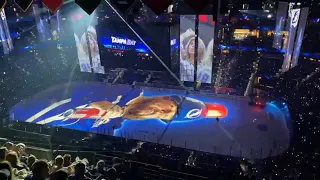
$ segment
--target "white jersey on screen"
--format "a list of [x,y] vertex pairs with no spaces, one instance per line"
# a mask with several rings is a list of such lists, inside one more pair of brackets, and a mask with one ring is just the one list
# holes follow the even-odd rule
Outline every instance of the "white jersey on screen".
[[103,66],[101,66],[100,54],[98,52],[97,55],[93,57],[92,58],[92,64],[94,73],[106,74],[105,73],[105,71]]
[[197,79],[199,81],[202,83],[211,83],[212,72],[212,68],[211,65],[207,64],[209,65],[204,65],[202,64],[198,66]]
[[191,82],[194,81],[194,65],[189,62],[191,61],[187,60],[180,60],[180,80],[183,81],[187,81]]
[[[180,80],[183,81],[193,82],[194,80],[194,65],[192,64],[187,60],[181,60],[180,63]],[[211,83],[212,70],[211,70],[212,68],[210,64],[206,65],[207,64],[201,64],[198,66],[197,73],[197,80],[201,82],[202,83]]]
[[80,71],[83,72],[92,72],[91,67],[89,56],[85,53],[78,37],[76,34],[74,34],[77,50],[78,59],[80,67]]

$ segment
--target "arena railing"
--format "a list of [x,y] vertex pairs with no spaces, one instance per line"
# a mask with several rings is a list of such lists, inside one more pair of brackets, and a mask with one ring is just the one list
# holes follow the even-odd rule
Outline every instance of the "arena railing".
[[[38,143],[48,143],[49,147],[53,145],[52,150],[56,149],[57,145],[63,146],[66,149],[81,149],[80,146],[84,149],[88,149],[97,150],[102,149],[101,143],[99,145],[92,143],[88,144],[88,142],[82,142],[78,140],[79,142],[75,144],[71,144],[70,142],[61,141],[55,138],[56,134],[49,136],[51,135],[37,133],[36,129],[40,125],[34,125],[33,131],[33,132],[9,128],[15,133],[5,133],[10,134],[22,133],[22,134],[9,137],[11,140],[24,142],[33,146],[41,145]],[[239,159],[248,157],[243,155],[249,153],[249,157],[253,158],[254,159],[260,159],[279,155],[283,152],[288,148],[288,144],[279,146],[275,149],[255,148],[247,148],[248,152],[244,152],[241,148],[234,147],[234,142],[230,142],[229,151],[223,153],[225,157],[230,156],[237,156]],[[127,133],[123,132],[121,137],[107,136],[111,138],[106,138],[106,141],[113,143],[113,141],[119,141],[122,139],[124,144],[128,140],[139,142],[140,141],[148,143],[157,143],[156,138],[152,139],[148,139],[145,137],[133,137]],[[214,146],[208,149],[209,148],[202,147],[201,142],[199,142],[199,151],[203,153],[211,153],[219,155],[222,149],[219,149]],[[182,148],[188,151],[188,145],[189,143],[186,139],[185,142],[180,139],[172,139],[168,144],[159,144],[164,146],[168,145],[169,146],[174,147],[172,142],[178,140],[185,143],[183,147],[175,147],[178,148]],[[17,122],[16,123],[20,124],[20,129],[29,129],[24,126],[32,126],[32,124]],[[73,134],[77,132],[81,134],[81,131],[77,131],[65,129],[61,129],[65,131]],[[279,142],[274,142],[277,144],[283,144],[285,143]],[[82,132],[84,135],[89,133]],[[97,134],[100,134],[104,135],[101,132]],[[189,151],[193,151],[190,148]],[[108,146],[103,147],[107,148]],[[60,132],[61,130],[57,131]],[[121,139],[114,139],[119,138]]]
[[[132,156],[128,155],[127,156],[124,152],[106,151],[100,151],[100,153],[113,155],[108,157],[120,157],[125,159],[129,159],[129,162],[132,164],[139,166],[139,168],[144,170],[144,175],[153,176],[160,176],[164,178],[164,179],[168,178],[173,179],[204,179],[199,176],[190,174],[172,170],[155,165],[137,161],[131,160]],[[61,149],[54,150],[47,148],[43,148],[44,146],[48,146],[44,143],[40,143],[36,144],[35,142],[21,141],[12,141],[15,143],[19,143],[21,142],[26,144],[27,146],[26,152],[29,154],[33,154],[37,156],[37,157],[41,159],[44,158],[50,161],[51,160],[57,155],[66,154],[70,154],[74,157],[78,156],[84,158],[92,159],[92,162],[96,163],[97,155],[96,151],[85,151],[62,149],[62,148],[66,148],[69,146],[63,146],[62,145]],[[37,134],[28,132],[26,134],[30,135],[31,134],[39,136],[41,134]],[[158,168],[157,169],[154,173],[154,167]],[[101,158],[101,155],[98,157]],[[181,178],[181,177],[185,177],[186,178]],[[30,139],[34,140],[34,138]],[[111,160],[113,159],[109,159],[109,161]]]
[[[153,179],[168,179],[185,180],[196,179],[201,180],[208,179],[208,177],[206,177],[189,173],[185,173],[185,172],[171,170],[158,165],[150,164],[133,160],[130,160],[125,162],[130,163],[130,167],[134,166],[138,166],[141,171],[144,175]],[[109,165],[113,157],[100,154],[96,153],[98,154],[95,154],[96,158],[94,159],[100,159],[105,160]],[[122,159],[123,161],[126,159]]]
[[[37,157],[41,159],[46,159],[50,161],[57,155],[69,154],[73,157],[79,157],[80,160],[84,158],[88,159],[91,164],[95,164],[99,160],[104,160],[109,167],[111,167],[113,158],[116,157],[120,157],[121,160],[125,161],[130,167],[135,166],[140,169],[144,177],[154,177],[151,179],[171,179],[184,180],[195,179],[200,180],[209,179],[206,177],[184,172],[171,170],[166,168],[164,168],[158,165],[149,164],[132,160],[129,158],[125,158],[125,156],[119,156],[120,154],[116,156],[109,156],[97,153],[93,151],[85,151],[63,150],[59,150],[55,152],[53,156],[50,156],[50,151],[51,150],[37,147],[33,147],[27,146],[27,153],[33,154]],[[118,152],[121,153],[123,152]]]
[[[64,150],[66,149],[71,150],[73,149],[84,150],[85,144],[71,145],[67,142],[61,141],[55,143],[57,144],[53,144],[49,141],[50,137],[51,139],[55,136],[50,136],[37,133],[36,128],[34,128],[32,133],[23,130],[15,131],[16,132],[23,133],[19,136],[11,137],[7,137],[12,141],[25,143],[29,146],[41,147],[51,149],[53,151],[60,147],[60,150]],[[262,148],[258,149],[249,148],[252,159],[256,158],[261,159],[262,157],[276,159],[279,154],[286,151],[287,146],[283,147],[280,146],[276,149],[266,149]],[[237,157],[232,157],[232,159],[239,160],[242,158],[241,153],[241,149],[238,153],[234,151],[231,144],[229,154],[230,155],[240,154],[240,157],[236,158]],[[207,153],[216,154],[213,156],[219,157],[228,158],[228,152],[225,156],[217,154],[216,149],[214,147]],[[17,122],[15,123],[21,124],[18,126],[22,129],[29,129],[24,126],[32,126],[32,124]],[[86,149],[96,151],[104,148],[97,146],[96,150],[93,145],[90,144],[90,147]],[[72,134],[77,132],[77,131],[65,129],[61,129]],[[150,144],[146,139],[140,140],[135,139],[134,141],[138,142],[143,141]],[[124,140],[127,139],[131,139],[128,137],[116,137]],[[206,152],[199,148],[201,154]],[[112,152],[113,150],[109,148],[108,152]],[[187,146],[186,148],[180,147],[180,149],[182,148],[187,151]],[[201,142],[199,142],[199,147],[200,147]],[[161,144],[160,144],[160,146],[166,146]],[[40,125],[34,125],[37,127]],[[87,134],[84,131],[83,134]],[[10,132],[5,134],[11,134]],[[188,145],[188,142],[184,143]],[[199,160],[198,163],[202,163]],[[79,131],[78,133],[83,133]],[[175,149],[179,147],[174,147]],[[2,136],[5,137],[7,136]],[[152,142],[155,143],[157,142]]]
[[[83,158],[85,157],[89,159],[95,163],[98,159],[102,159],[104,157],[109,157],[109,163],[113,157],[120,157],[124,159],[129,159],[129,163],[139,166],[140,169],[144,170],[145,176],[156,177],[162,177],[162,179],[196,179],[192,173],[190,178],[189,174],[181,171],[176,171],[156,165],[138,161],[132,160],[131,159],[132,156],[129,154],[125,154],[121,150],[120,152],[104,151],[96,152],[98,151],[77,151],[65,149],[57,149],[53,154],[52,149],[43,148],[41,147],[28,145],[26,150],[28,154],[33,154],[40,158],[44,158],[50,160],[52,160],[55,155],[62,154],[72,154],[73,157],[79,156]],[[265,162],[269,164],[273,162],[273,160],[277,160],[279,156],[275,156],[264,160],[260,160],[260,162]],[[197,165],[202,165],[203,163],[204,167],[209,167],[210,164],[206,163],[198,162]],[[4,139],[0,139],[2,143],[12,140],[8,139],[2,138]],[[223,164],[219,164],[220,168],[229,169],[228,165],[224,166],[220,166]],[[226,156],[216,155],[223,159],[230,159]],[[238,166],[238,163],[236,161],[232,161],[233,165],[231,166]],[[14,141],[16,144],[22,141]],[[175,173],[177,173],[179,177],[175,177]],[[110,155],[111,156],[106,156],[106,154]],[[212,163],[211,166],[215,166]],[[201,177],[197,178],[201,180]],[[174,175],[171,174],[172,171]],[[30,132],[26,134],[30,134]],[[29,142],[24,142],[27,143]]]

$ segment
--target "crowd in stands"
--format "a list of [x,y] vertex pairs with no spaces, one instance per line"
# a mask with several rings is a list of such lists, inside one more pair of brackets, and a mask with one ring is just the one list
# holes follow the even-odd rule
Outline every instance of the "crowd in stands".
[[[42,168],[45,163],[45,171],[49,178],[53,179],[57,176],[66,176],[70,179],[78,179],[79,175],[77,173],[84,165],[85,169],[84,177],[87,179],[119,179],[123,180],[130,179],[175,179],[196,180],[211,179],[218,175],[227,179],[231,178],[235,175],[240,177],[236,179],[248,179],[242,171],[239,162],[238,158],[233,158],[210,153],[201,152],[154,143],[150,143],[118,137],[109,136],[78,131],[55,127],[49,127],[20,122],[11,122],[9,126],[5,126],[0,133],[0,145],[4,144],[2,149],[6,149],[2,159],[6,161],[13,167],[12,175],[17,179],[24,179],[29,180],[34,174],[34,168],[40,166],[36,164],[39,160]],[[47,139],[50,132],[50,146]],[[22,142],[26,145],[21,144],[18,142]],[[18,144],[10,143],[10,141]]]
[[125,177],[125,173],[123,173],[124,166],[121,159],[117,157],[113,158],[111,166],[107,166],[103,160],[98,161],[95,166],[91,165],[88,159],[81,159],[77,157],[73,159],[71,154],[57,155],[54,160],[50,161],[46,159],[39,159],[34,155],[30,154],[26,154],[26,145],[22,143],[15,144],[11,142],[7,142],[1,147],[0,154],[0,180],[48,180],[46,179],[55,180],[113,180],[122,179]]

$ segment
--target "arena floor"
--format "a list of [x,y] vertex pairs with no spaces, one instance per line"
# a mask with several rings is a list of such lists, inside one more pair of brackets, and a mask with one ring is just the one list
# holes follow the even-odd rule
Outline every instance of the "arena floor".
[[[287,125],[290,121],[288,110],[285,104],[268,103],[265,108],[254,107],[248,105],[249,99],[245,97],[230,96],[222,95],[207,95],[203,94],[187,95],[182,91],[169,89],[162,89],[146,87],[137,87],[133,90],[131,86],[113,85],[109,85],[91,82],[85,83],[78,83],[57,85],[35,95],[34,96],[22,101],[10,109],[10,119],[34,123],[43,124],[112,135],[141,140],[149,142],[157,142],[164,144],[219,154],[258,159],[279,155],[287,149],[290,139],[289,129]],[[142,96],[147,98],[154,97],[171,97],[168,99],[177,99],[177,97],[186,97],[190,100],[182,103],[178,108],[179,115],[175,115],[171,120],[162,120],[154,118],[146,118],[143,120],[120,118],[111,119],[103,124],[97,124],[97,119],[101,119],[101,115],[92,108],[89,104],[98,101],[107,100],[123,107],[138,96]],[[219,109],[213,109],[213,116],[220,116],[219,122],[206,111],[201,108],[203,104],[212,104]]]

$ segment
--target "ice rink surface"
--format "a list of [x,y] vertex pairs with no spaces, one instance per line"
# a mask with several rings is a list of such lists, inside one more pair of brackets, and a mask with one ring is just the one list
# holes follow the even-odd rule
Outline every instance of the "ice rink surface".
[[[263,108],[248,105],[249,98],[236,96],[207,94],[199,93],[190,95],[186,95],[183,91],[178,90],[143,87],[136,87],[133,91],[130,86],[118,85],[110,85],[91,82],[76,83],[57,85],[49,88],[13,106],[10,111],[10,116],[12,120],[16,120],[40,124],[44,122],[49,125],[54,126],[59,126],[67,128],[106,134],[145,141],[158,143],[219,154],[258,159],[279,155],[286,150],[289,144],[290,140],[289,124],[291,123],[288,109],[285,104],[279,103],[269,103]],[[192,98],[207,104],[216,104],[223,105],[227,110],[227,116],[220,119],[218,123],[215,118],[205,117],[189,120],[178,119],[167,122],[164,122],[158,119],[132,120],[123,119],[113,132],[114,124],[117,120],[111,121],[98,127],[93,128],[92,125],[95,120],[94,118],[86,118],[74,120],[63,118],[68,110],[77,108],[92,102],[99,101],[106,99],[113,101],[121,94],[124,103],[138,96],[142,92],[144,97],[165,96],[175,96]]]

